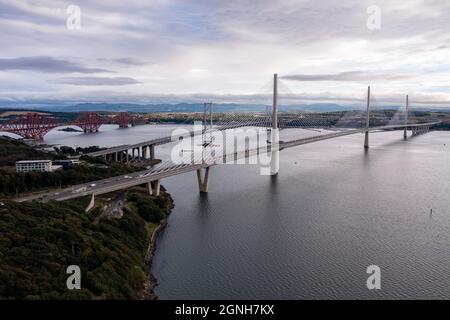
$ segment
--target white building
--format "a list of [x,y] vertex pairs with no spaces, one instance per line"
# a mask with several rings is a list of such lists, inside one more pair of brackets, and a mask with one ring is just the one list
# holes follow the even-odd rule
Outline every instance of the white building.
[[51,160],[23,160],[21,161],[17,161],[16,164],[16,172],[20,173],[21,172],[50,172],[61,168],[63,166],[53,166]]

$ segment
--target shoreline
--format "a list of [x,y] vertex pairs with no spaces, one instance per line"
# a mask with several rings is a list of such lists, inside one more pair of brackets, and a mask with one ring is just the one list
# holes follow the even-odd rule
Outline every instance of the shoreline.
[[160,221],[158,226],[152,232],[146,254],[145,255],[144,260],[147,267],[147,276],[144,282],[144,289],[142,298],[145,300],[154,300],[158,299],[158,297],[153,290],[158,286],[158,282],[156,278],[152,272],[152,265],[157,246],[156,243],[161,232],[167,227],[168,223],[168,219],[174,207],[174,201],[171,196],[163,186],[161,186],[161,196],[167,201],[166,206],[166,213],[165,218]]
[[150,241],[145,258],[144,257],[148,270],[147,277],[144,283],[144,287],[143,300],[155,300],[159,298],[154,292],[154,290],[158,284],[156,277],[152,274],[152,265],[153,259],[156,249],[156,242],[160,233],[167,225],[167,217],[166,219],[161,220],[160,224],[156,227],[151,236]]

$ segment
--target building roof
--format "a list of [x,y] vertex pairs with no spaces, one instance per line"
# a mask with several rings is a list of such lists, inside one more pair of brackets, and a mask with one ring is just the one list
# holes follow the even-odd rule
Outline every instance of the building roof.
[[22,160],[20,161],[16,161],[16,164],[20,164],[37,163],[48,163],[53,161],[51,160]]

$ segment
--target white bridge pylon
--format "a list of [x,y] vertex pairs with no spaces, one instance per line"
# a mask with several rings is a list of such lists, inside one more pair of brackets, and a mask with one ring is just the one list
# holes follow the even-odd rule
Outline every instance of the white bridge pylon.
[[277,175],[279,171],[279,140],[278,117],[278,74],[274,74],[273,93],[272,119],[271,141],[272,145],[271,157],[270,174],[273,176]]

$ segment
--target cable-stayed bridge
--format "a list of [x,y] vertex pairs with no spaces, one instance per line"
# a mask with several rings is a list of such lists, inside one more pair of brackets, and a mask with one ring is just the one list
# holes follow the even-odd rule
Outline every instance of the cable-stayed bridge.
[[[155,158],[155,146],[165,144],[174,143],[178,145],[182,160],[175,161],[173,159],[163,161],[147,170],[91,182],[52,192],[20,198],[16,201],[40,200],[44,201],[53,200],[61,201],[84,196],[92,196],[87,211],[94,205],[95,196],[139,185],[146,185],[149,194],[158,196],[160,191],[160,181],[165,178],[189,172],[196,171],[200,192],[207,193],[211,166],[233,162],[242,163],[246,160],[258,158],[255,164],[259,164],[267,175],[276,175],[279,170],[279,155],[282,150],[305,144],[361,133],[365,134],[364,147],[369,149],[369,133],[391,130],[403,130],[403,138],[408,139],[408,130],[412,131],[412,136],[427,132],[440,121],[434,121],[423,123],[412,123],[414,119],[410,119],[408,115],[409,100],[406,96],[405,110],[394,122],[390,121],[383,125],[371,126],[372,117],[370,110],[370,87],[368,87],[366,113],[356,112],[360,117],[352,115],[343,121],[344,125],[340,127],[336,125],[343,117],[331,121],[322,115],[315,117],[311,115],[278,115],[278,76],[274,75],[272,113],[260,114],[243,114],[227,116],[213,122],[212,104],[205,104],[204,118],[199,128],[190,131],[186,130],[172,135],[135,144],[115,147],[88,154],[95,157],[102,156],[111,161],[130,161],[130,150],[132,160],[141,160],[147,158],[149,152],[151,159]],[[299,128],[317,131],[321,134],[304,137],[295,137],[285,141],[280,140],[279,131],[288,128]],[[260,128],[249,133],[244,128]],[[360,128],[354,128],[359,122]],[[264,163],[258,162],[263,157]],[[184,142],[184,148],[179,148]],[[323,128],[330,129],[323,132]],[[238,137],[241,133],[245,137]]]

